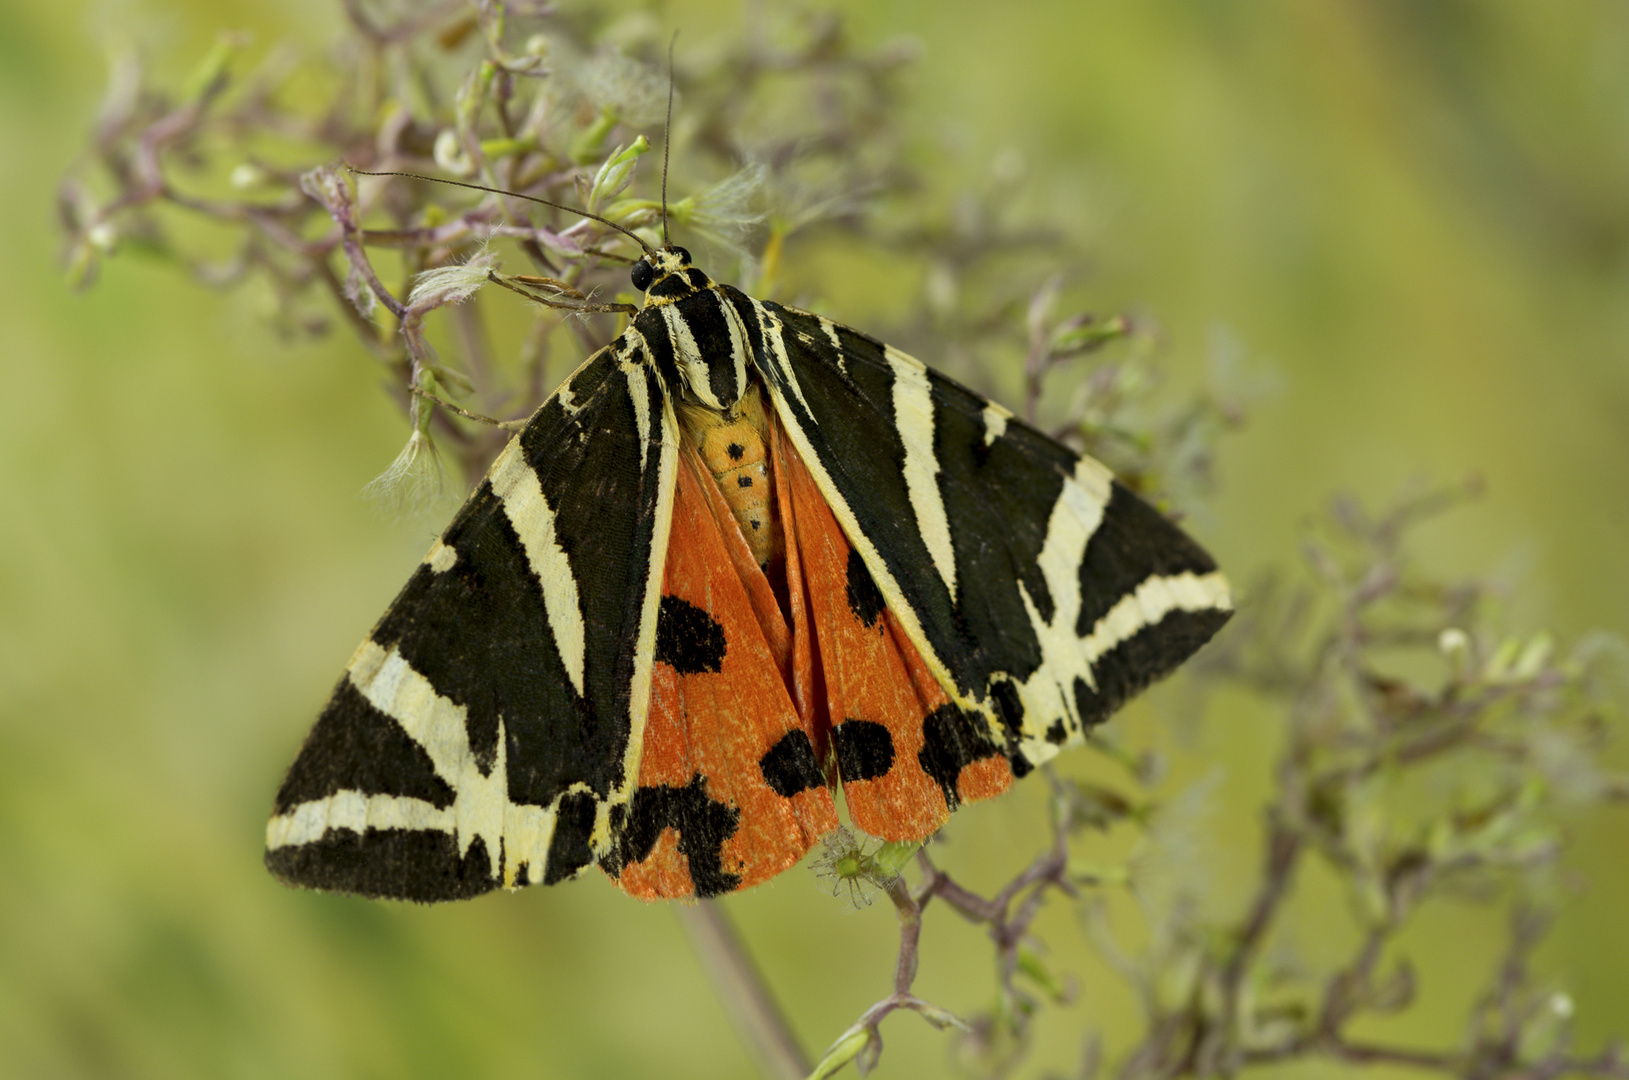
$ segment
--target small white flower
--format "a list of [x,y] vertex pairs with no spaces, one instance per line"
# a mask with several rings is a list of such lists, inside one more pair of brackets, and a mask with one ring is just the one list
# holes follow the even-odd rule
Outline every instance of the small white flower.
[[111,222],[101,221],[90,227],[85,234],[87,241],[98,250],[104,253],[111,253],[117,244],[119,235],[115,226]]
[[259,166],[252,163],[240,163],[230,172],[229,182],[234,188],[240,190],[246,190],[254,188],[266,181],[266,171]]

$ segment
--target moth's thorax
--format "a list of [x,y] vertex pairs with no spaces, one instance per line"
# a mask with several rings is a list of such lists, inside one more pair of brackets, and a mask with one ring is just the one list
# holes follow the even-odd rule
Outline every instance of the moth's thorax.
[[684,248],[668,247],[653,252],[640,260],[649,270],[652,282],[644,288],[646,294],[644,306],[647,309],[673,303],[694,293],[712,288],[712,282],[702,271],[691,265],[689,253]]
[[768,568],[784,557],[784,538],[778,513],[768,449],[768,425],[761,389],[752,384],[733,410],[722,413],[691,402],[681,402],[676,411],[684,438],[697,448],[700,458],[716,482],[758,565]]
[[636,265],[635,283],[646,283],[646,302],[632,322],[649,347],[654,364],[669,386],[705,407],[724,413],[732,409],[745,393],[752,359],[742,316],[705,274],[689,264],[689,255],[682,248],[672,247],[650,253]]

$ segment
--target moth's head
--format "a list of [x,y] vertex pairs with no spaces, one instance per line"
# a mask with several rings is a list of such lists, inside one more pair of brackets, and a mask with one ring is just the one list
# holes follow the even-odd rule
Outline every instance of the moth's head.
[[632,266],[630,277],[633,287],[647,294],[647,303],[656,300],[669,302],[706,288],[711,284],[705,274],[691,266],[691,256],[685,248],[669,245],[649,252]]

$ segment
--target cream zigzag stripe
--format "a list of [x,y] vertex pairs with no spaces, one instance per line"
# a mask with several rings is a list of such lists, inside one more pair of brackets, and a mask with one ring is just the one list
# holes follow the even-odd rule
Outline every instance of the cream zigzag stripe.
[[515,871],[524,863],[531,881],[541,880],[555,824],[555,808],[512,804],[507,797],[507,743],[500,720],[497,756],[489,772],[483,775],[467,739],[466,710],[443,696],[394,649],[387,652],[370,640],[359,651],[347,674],[353,686],[376,708],[393,719],[427,753],[436,772],[455,792],[454,804],[444,810],[417,798],[346,791],[301,804],[267,823],[268,849],[319,841],[330,829],[421,829],[450,833],[457,838],[460,856],[466,855],[476,837],[482,838],[494,879],[502,872],[506,885],[515,885]]
[[917,529],[954,603],[957,595],[956,563],[947,512],[938,483],[939,466],[933,451],[935,413],[926,368],[914,359],[885,346],[885,356],[893,371],[893,420],[904,449],[903,473]]
[[1089,664],[1095,665],[1102,656],[1143,629],[1156,624],[1172,611],[1197,612],[1211,610],[1232,611],[1230,592],[1224,576],[1218,570],[1199,576],[1190,571],[1173,576],[1151,575],[1098,620],[1090,634],[1081,639],[1081,649]]
[[535,470],[523,459],[520,438],[512,439],[494,463],[489,473],[492,489],[500,499],[541,588],[549,626],[568,678],[579,696],[584,694],[586,632],[577,585],[568,557],[558,542],[555,511],[548,503]]

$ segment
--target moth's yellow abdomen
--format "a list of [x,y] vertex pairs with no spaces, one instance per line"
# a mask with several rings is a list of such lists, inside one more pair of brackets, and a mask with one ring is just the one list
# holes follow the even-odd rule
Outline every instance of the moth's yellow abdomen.
[[680,402],[676,412],[685,437],[697,447],[702,461],[713,476],[757,563],[767,568],[784,556],[784,542],[776,508],[773,475],[769,467],[767,421],[761,389],[752,385],[729,415],[692,402]]

